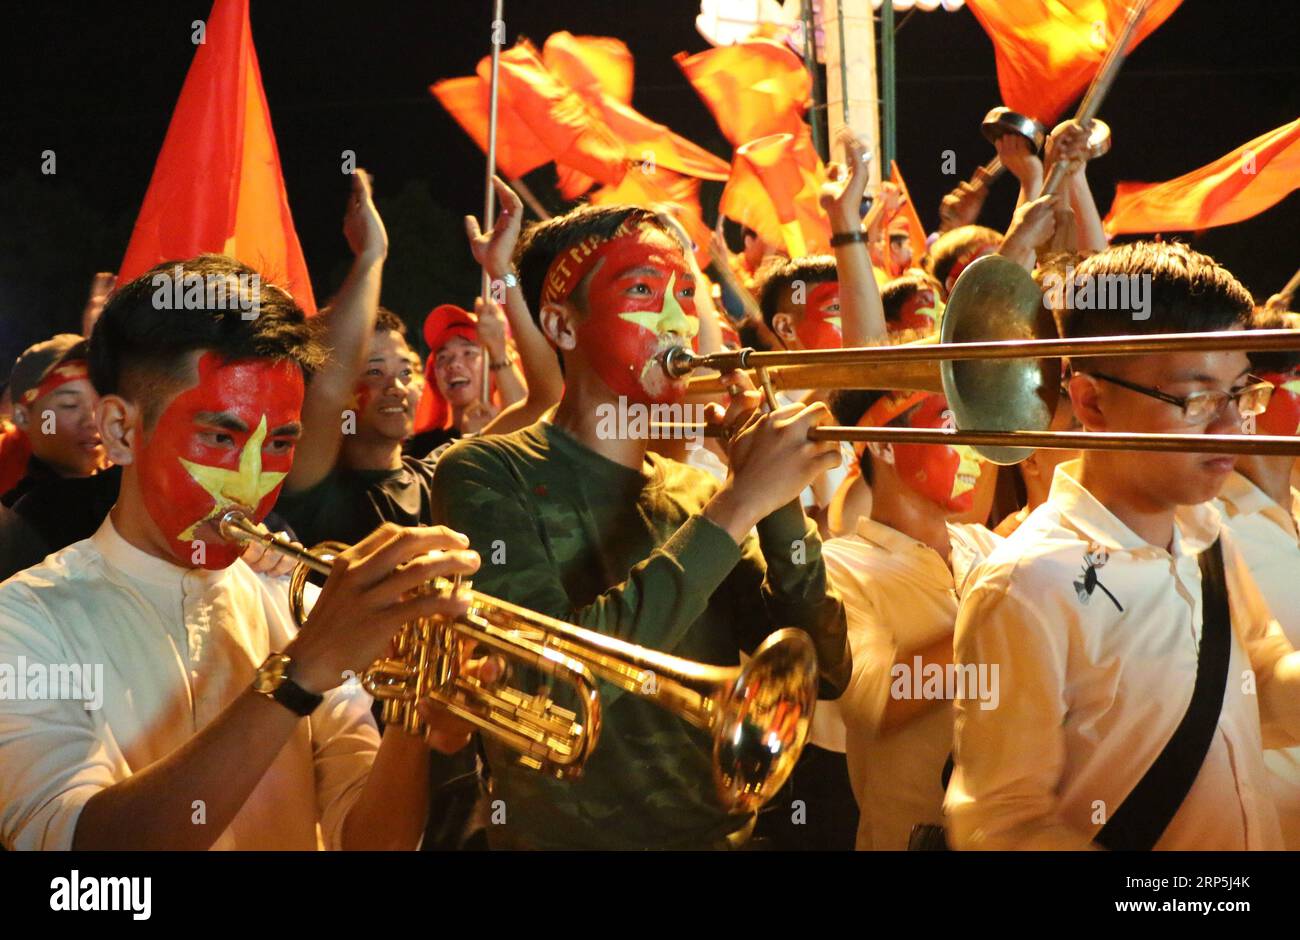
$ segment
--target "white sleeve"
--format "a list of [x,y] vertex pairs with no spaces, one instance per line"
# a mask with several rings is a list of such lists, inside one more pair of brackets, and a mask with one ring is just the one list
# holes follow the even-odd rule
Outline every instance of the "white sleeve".
[[370,709],[372,698],[360,687],[359,680],[354,679],[326,694],[322,703],[310,717],[318,810],[325,847],[330,850],[342,849],[343,822],[363,791],[374,763],[380,743],[380,736]]
[[945,798],[946,827],[954,849],[1085,849],[1091,847],[1091,837],[1069,826],[1058,816],[1056,793],[1065,761],[1063,726],[1067,709],[1064,694],[1068,644],[1067,627],[1053,627],[1023,602],[1008,595],[1004,578],[979,583],[961,603],[955,633],[955,661],[960,665],[985,664],[994,679],[998,697],[996,707],[984,708],[981,700],[958,698],[955,703],[954,756],[956,767]]
[[[1236,546],[1230,533],[1225,526],[1220,535],[1225,571],[1225,580],[1229,586],[1230,620],[1247,654],[1257,687],[1262,737],[1266,748],[1290,747],[1300,745],[1300,656],[1296,653]],[[1245,681],[1245,677],[1230,677],[1228,682]]]
[[81,810],[93,796],[130,775],[125,767],[118,766],[83,699],[17,698],[17,683],[26,683],[26,665],[70,664],[73,660],[56,639],[57,632],[46,610],[25,588],[12,584],[0,594],[0,844],[11,850],[71,850]]

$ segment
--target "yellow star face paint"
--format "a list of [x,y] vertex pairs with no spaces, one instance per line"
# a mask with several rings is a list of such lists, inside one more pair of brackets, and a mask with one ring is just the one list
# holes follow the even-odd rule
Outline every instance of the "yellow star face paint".
[[304,390],[301,370],[292,362],[265,360],[227,361],[209,351],[198,358],[198,383],[173,399],[139,448],[136,458],[145,506],[178,562],[194,567],[196,539],[204,543],[201,566],[214,569],[228,566],[240,555],[240,548],[221,541],[212,522],[229,506],[245,505],[259,522],[274,504],[279,488],[291,465],[294,445],[298,434]]

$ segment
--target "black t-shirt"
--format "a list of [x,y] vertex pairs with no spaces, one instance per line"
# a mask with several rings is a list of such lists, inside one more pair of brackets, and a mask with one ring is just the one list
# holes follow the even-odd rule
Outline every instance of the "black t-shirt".
[[405,441],[402,449],[404,455],[421,459],[425,458],[438,448],[461,437],[461,430],[452,428],[430,430],[412,436]]
[[45,556],[94,534],[117,499],[122,471],[120,467],[112,467],[102,472],[85,478],[66,478],[51,474],[36,481],[0,516],[0,580],[17,572],[40,562]]
[[432,525],[432,490],[435,462],[404,456],[401,468],[392,470],[351,470],[337,466],[319,483],[307,490],[291,493],[283,490],[274,509],[290,523],[304,545],[311,546],[328,539],[352,544],[362,539],[386,521],[405,526]]

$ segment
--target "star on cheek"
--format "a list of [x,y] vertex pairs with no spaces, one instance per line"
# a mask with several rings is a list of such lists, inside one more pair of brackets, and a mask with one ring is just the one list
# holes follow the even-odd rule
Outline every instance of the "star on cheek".
[[676,297],[675,286],[676,273],[669,276],[665,290],[663,305],[659,311],[640,311],[618,313],[619,318],[627,322],[635,324],[659,336],[675,332],[687,340],[693,339],[697,334],[699,329],[699,318],[686,314]]
[[256,509],[264,498],[282,482],[287,472],[263,471],[261,456],[263,442],[267,434],[267,420],[264,414],[258,426],[245,443],[240,455],[238,469],[234,470],[192,462],[183,458],[178,458],[186,471],[214,500],[214,506],[208,514],[190,524],[178,537],[182,541],[192,540],[198,527],[207,521],[216,518],[228,508],[239,506]]

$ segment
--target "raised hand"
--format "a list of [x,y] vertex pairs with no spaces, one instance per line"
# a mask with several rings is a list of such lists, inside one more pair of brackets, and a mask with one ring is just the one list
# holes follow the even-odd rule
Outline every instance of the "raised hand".
[[1063,161],[1068,165],[1067,176],[1083,172],[1088,160],[1088,147],[1089,129],[1074,119],[1057,125],[1050,134],[1045,146],[1046,161],[1049,170],[1057,161]]
[[830,218],[833,232],[857,231],[861,225],[861,204],[869,179],[869,164],[871,153],[864,143],[845,126],[838,136],[838,141],[843,145],[846,158],[846,166],[833,165],[833,175],[821,187],[819,202]]
[[353,173],[352,192],[344,218],[343,231],[354,256],[380,260],[386,257],[388,246],[388,237],[384,225],[374,204],[372,188],[373,178],[364,170],[359,168]]
[[480,297],[475,300],[475,308],[478,338],[493,360],[500,361],[506,356],[506,324],[500,306],[490,299]]
[[941,221],[940,229],[944,231],[974,223],[977,218],[988,195],[988,187],[963,180],[948,194],[942,200],[939,213]]
[[1030,142],[1020,134],[1006,133],[997,139],[995,145],[1000,161],[1022,183],[1022,189],[1036,191],[1041,184],[1043,176],[1043,164],[1032,148]]
[[465,224],[471,250],[475,260],[487,273],[490,278],[497,279],[510,271],[512,256],[520,234],[523,214],[523,205],[518,195],[500,178],[494,175],[493,183],[500,209],[492,229],[485,233],[481,231],[479,221],[473,216],[465,216]]
[[1057,222],[1057,213],[1061,200],[1058,195],[1047,195],[1022,204],[1016,210],[998,253],[1033,271],[1036,248],[1052,238]]

